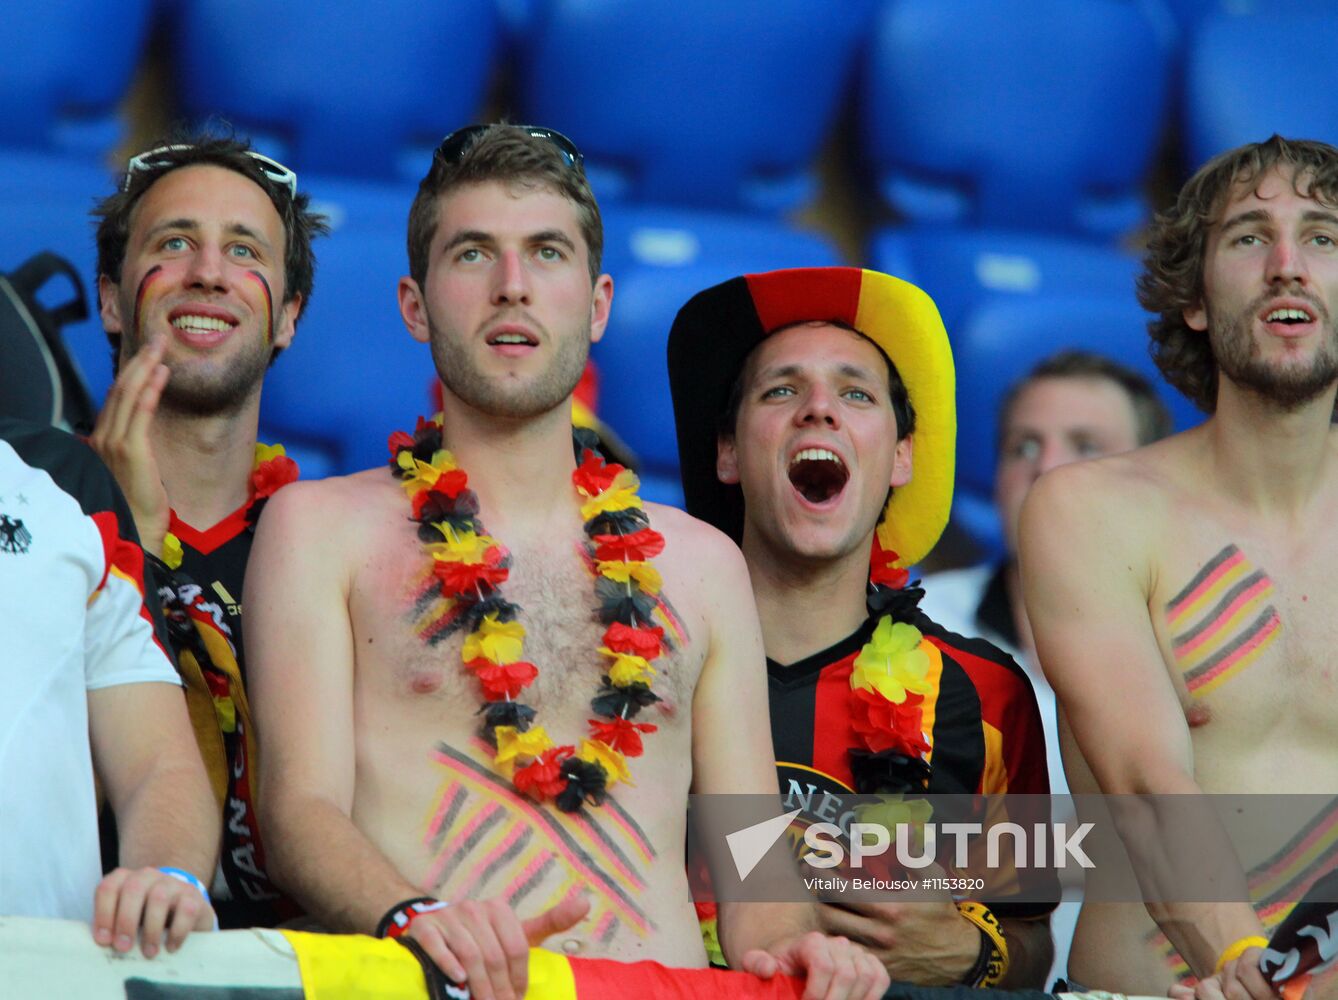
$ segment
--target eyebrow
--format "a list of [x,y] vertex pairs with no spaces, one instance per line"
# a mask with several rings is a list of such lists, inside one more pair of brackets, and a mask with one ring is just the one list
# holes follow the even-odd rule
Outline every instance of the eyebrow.
[[[804,374],[804,369],[802,365],[794,363],[770,367],[758,372],[755,377],[756,381],[763,381],[778,378],[788,378]],[[843,377],[861,380],[877,381],[877,376],[872,370],[865,366],[849,363],[842,363],[837,367],[836,372]]]
[[[1238,227],[1251,224],[1270,221],[1272,216],[1266,209],[1257,208],[1238,214],[1223,222],[1221,232],[1225,234]],[[1338,226],[1338,215],[1331,211],[1323,209],[1310,209],[1302,213],[1301,220],[1305,222],[1327,222]]]
[[[163,221],[152,227],[145,233],[145,241],[150,240],[165,231],[176,230],[198,233],[201,229],[200,223],[194,219],[182,217]],[[228,235],[241,237],[255,242],[268,251],[273,251],[270,242],[261,234],[250,227],[234,221],[225,227],[225,231]]]
[[1223,221],[1220,232],[1224,234],[1245,225],[1269,221],[1271,216],[1265,209],[1257,208],[1237,214]]
[[[478,243],[491,246],[496,244],[496,239],[492,234],[479,230],[468,229],[455,232],[443,245],[442,252],[447,252],[462,244],[471,243]],[[531,245],[546,243],[559,243],[574,252],[576,248],[572,239],[559,229],[549,229],[534,233],[526,237],[526,242]]]

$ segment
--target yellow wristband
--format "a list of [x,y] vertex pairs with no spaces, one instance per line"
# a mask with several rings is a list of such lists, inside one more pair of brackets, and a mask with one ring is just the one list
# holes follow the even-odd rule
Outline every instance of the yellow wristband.
[[1214,970],[1214,974],[1220,973],[1227,963],[1238,958],[1247,950],[1254,947],[1267,948],[1269,943],[1267,939],[1258,935],[1249,935],[1241,938],[1226,947],[1217,960]]
[[1010,965],[1008,946],[998,919],[988,907],[980,903],[963,901],[955,903],[959,914],[978,928],[992,943],[992,951],[983,973],[977,982],[969,985],[980,987],[994,987],[1005,977]]

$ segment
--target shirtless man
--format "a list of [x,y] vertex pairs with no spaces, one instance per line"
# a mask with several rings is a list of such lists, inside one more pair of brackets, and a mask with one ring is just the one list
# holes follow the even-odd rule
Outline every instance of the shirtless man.
[[[1042,476],[1027,499],[1021,522],[1022,578],[1040,660],[1067,718],[1066,761],[1074,793],[1332,793],[1338,790],[1338,758],[1331,741],[1338,714],[1334,676],[1327,666],[1338,638],[1338,594],[1330,584],[1338,547],[1338,441],[1331,426],[1338,375],[1338,149],[1319,143],[1276,138],[1221,154],[1189,181],[1154,233],[1140,290],[1142,303],[1161,317],[1150,326],[1158,362],[1168,380],[1211,414],[1202,426],[1130,453],[1067,466]],[[1271,991],[1257,970],[1263,926],[1247,904],[1148,903],[1148,911],[1211,995],[1267,997]],[[1085,986],[1148,994],[1163,992],[1175,979],[1152,938],[1157,928],[1139,906],[1108,904],[1083,909],[1069,967]],[[1133,861],[1147,873],[1192,862],[1221,831],[1204,828],[1190,844],[1151,818],[1136,837],[1120,830]],[[1244,857],[1247,868],[1269,859]]]
[[[409,215],[410,273],[398,287],[402,316],[413,337],[429,344],[444,384],[444,426],[392,437],[396,467],[287,488],[272,503],[257,541],[248,582],[248,646],[266,766],[260,782],[275,878],[331,929],[408,934],[450,975],[484,998],[524,993],[526,946],[558,933],[565,953],[701,967],[706,959],[688,890],[683,854],[687,793],[776,792],[757,620],[742,559],[719,533],[673,509],[647,504],[650,532],[625,474],[613,482],[592,458],[574,469],[569,397],[609,316],[613,281],[599,272],[602,226],[575,146],[549,129],[476,125],[443,139]],[[742,969],[808,973],[807,996],[878,995],[888,978],[874,958],[849,942],[820,935],[810,907],[740,903],[722,916],[726,952]],[[426,893],[450,906],[412,905]]]

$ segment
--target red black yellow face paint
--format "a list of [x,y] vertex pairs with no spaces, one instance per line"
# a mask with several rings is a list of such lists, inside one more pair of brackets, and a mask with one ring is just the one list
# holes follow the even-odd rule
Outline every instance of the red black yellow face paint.
[[262,331],[265,344],[272,344],[274,316],[271,289],[265,277],[258,271],[252,270],[245,272],[258,282],[263,290],[265,302],[265,315]]
[[143,331],[141,327],[141,321],[144,301],[148,290],[162,270],[162,265],[155,265],[143,276],[137,290],[134,307],[134,313],[132,319],[132,328],[135,332],[137,339],[142,342]]

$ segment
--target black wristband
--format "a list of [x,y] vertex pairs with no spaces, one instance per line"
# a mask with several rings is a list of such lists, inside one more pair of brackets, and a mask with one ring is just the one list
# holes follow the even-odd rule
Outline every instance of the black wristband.
[[433,904],[432,909],[439,908],[441,901],[431,896],[420,896],[401,901],[390,908],[377,924],[375,936],[379,938],[398,938],[408,927],[414,917],[421,911],[415,908],[423,904]]
[[987,974],[989,969],[994,950],[994,942],[982,929],[977,928],[981,941],[980,949],[976,961],[961,980],[961,985],[974,988],[979,987]]

